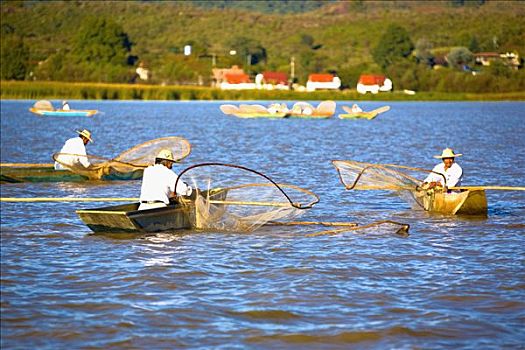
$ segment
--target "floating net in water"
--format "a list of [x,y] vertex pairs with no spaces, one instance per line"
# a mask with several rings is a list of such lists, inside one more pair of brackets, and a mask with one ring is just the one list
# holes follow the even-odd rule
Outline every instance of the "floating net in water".
[[191,198],[180,198],[181,202],[188,210],[195,229],[243,232],[250,232],[271,221],[295,218],[307,209],[311,208],[319,201],[319,197],[310,191],[291,185],[278,184],[262,173],[241,166],[219,163],[205,163],[192,166],[181,172],[177,181],[183,181],[192,186],[194,192]]
[[173,136],[151,140],[136,146],[124,152],[112,159],[91,155],[82,155],[59,153],[53,154],[53,159],[67,169],[75,173],[86,177],[92,180],[125,180],[138,179],[142,177],[143,171],[146,167],[154,163],[154,159],[161,149],[167,148],[172,150],[176,161],[180,161],[189,155],[191,151],[191,145],[185,138]]
[[332,163],[338,171],[340,179],[347,190],[388,190],[395,191],[404,199],[410,203],[414,207],[423,207],[423,198],[426,192],[419,187],[424,183],[418,178],[424,178],[432,171],[423,169],[389,164],[376,164],[353,161],[335,160]]

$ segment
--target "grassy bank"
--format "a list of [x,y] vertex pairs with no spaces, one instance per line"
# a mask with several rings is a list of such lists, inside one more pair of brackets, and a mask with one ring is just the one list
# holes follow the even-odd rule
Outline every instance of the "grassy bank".
[[525,92],[493,93],[474,94],[470,93],[449,93],[419,92],[414,95],[408,95],[401,92],[381,93],[376,95],[368,94],[364,95],[358,94],[355,90],[303,92],[291,91],[267,91],[253,90],[225,91],[208,87],[168,86],[121,84],[46,82],[9,81],[1,81],[0,98],[5,99],[88,99],[105,100],[329,100],[352,101],[365,100],[372,101],[376,100],[387,101],[499,101],[510,100],[521,101],[525,100]]

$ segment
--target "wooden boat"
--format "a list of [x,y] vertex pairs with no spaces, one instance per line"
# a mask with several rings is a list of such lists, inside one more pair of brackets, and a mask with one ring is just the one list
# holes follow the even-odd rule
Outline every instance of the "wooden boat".
[[165,207],[143,210],[138,210],[140,203],[132,203],[92,209],[85,209],[77,210],[76,212],[84,223],[94,232],[123,232],[134,233],[157,232],[170,230],[193,229],[201,229],[204,227],[202,214],[198,212],[196,202],[202,203],[203,198],[215,201],[215,203],[208,203],[205,205],[214,207],[214,215],[220,217],[226,209],[224,201],[228,191],[223,189],[207,191],[197,191],[195,199],[182,199],[185,203],[185,205],[178,203],[171,204]]
[[487,202],[486,195],[484,190],[470,190],[459,192],[454,192],[448,193],[440,191],[426,190],[416,192],[416,197],[418,197],[423,204],[423,206],[426,211],[449,215],[470,215],[487,216]]
[[34,108],[30,108],[29,111],[35,114],[42,116],[53,116],[72,117],[83,116],[87,117],[92,116],[98,113],[98,110],[47,110]]
[[98,232],[138,233],[157,232],[171,230],[189,229],[192,227],[191,220],[188,210],[184,208],[179,204],[170,205],[166,207],[143,210],[138,210],[139,203],[131,203],[127,204],[110,206],[92,209],[87,209],[75,210],[80,219],[93,231]]
[[76,174],[68,170],[63,170],[59,171],[54,169],[54,163],[37,164],[15,163],[0,163],[0,183],[40,182],[69,182],[84,181],[88,178],[77,174]]
[[[55,170],[53,163],[34,164],[22,163],[0,163],[0,183],[40,182],[74,182],[87,181],[90,179],[86,176],[80,175],[68,170]],[[102,175],[100,180],[104,181],[119,180],[133,180],[142,179],[143,169],[138,169],[128,173],[116,173],[114,172]]]
[[378,115],[387,111],[391,108],[388,106],[381,107],[371,111],[367,112],[364,111],[360,112],[353,112],[351,108],[347,106],[346,106],[341,107],[348,113],[344,114],[339,114],[338,118],[343,119],[366,119],[370,120],[374,119]]

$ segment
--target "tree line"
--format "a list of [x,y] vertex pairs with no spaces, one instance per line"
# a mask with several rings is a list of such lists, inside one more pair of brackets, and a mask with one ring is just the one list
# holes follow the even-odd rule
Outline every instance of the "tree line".
[[[295,81],[305,85],[309,73],[330,72],[341,77],[343,88],[354,88],[360,73],[384,73],[393,81],[395,89],[444,92],[503,92],[525,90],[524,70],[512,70],[500,61],[486,67],[475,66],[474,52],[511,50],[520,53],[525,51],[519,38],[523,36],[524,26],[520,26],[522,5],[518,4],[509,9],[508,17],[487,26],[489,34],[478,30],[484,26],[473,28],[450,28],[451,47],[443,46],[447,39],[432,37],[431,32],[417,32],[417,39],[408,26],[386,21],[384,25],[370,27],[370,33],[358,35],[360,28],[348,28],[342,20],[353,10],[365,21],[369,16],[366,2],[334,2],[332,7],[326,6],[325,12],[300,14],[289,17],[282,15],[265,16],[234,10],[215,9],[212,15],[188,4],[139,4],[131,3],[119,8],[124,16],[108,16],[109,7],[104,4],[35,4],[19,3],[15,5],[2,3],[3,19],[1,35],[1,78],[5,80],[21,80],[132,83],[137,81],[136,67],[141,61],[152,72],[149,84],[210,85],[212,64],[224,68],[237,64],[253,75],[265,70],[290,72],[290,61],[292,56],[296,65]],[[144,13],[144,24],[127,17],[134,10],[149,11],[164,10],[172,14],[182,14],[178,22],[192,33],[180,39],[180,33],[163,33],[158,27],[169,23],[159,19],[157,25],[148,11]],[[42,13],[49,33],[38,32],[20,17],[29,10]],[[457,17],[450,21],[449,26],[458,24],[469,12],[457,13],[456,7],[463,5],[456,1],[450,9],[443,10],[443,14]],[[56,9],[76,14],[81,6],[85,12],[75,24],[57,17]],[[287,26],[322,22],[327,15],[331,22],[324,28],[295,30]],[[268,33],[256,34],[249,29],[250,24],[275,33],[280,42],[273,43]],[[438,60],[444,58],[448,66],[443,69],[434,69]],[[237,20],[225,28],[225,18],[218,22],[217,15]],[[187,56],[181,51],[184,45],[190,45],[193,51]],[[384,18],[393,10],[379,8]],[[200,28],[194,22],[205,22],[208,27]],[[422,15],[419,8],[412,8],[415,14]],[[76,30],[71,33],[67,30],[74,25]],[[486,6],[485,2],[478,2],[478,6]],[[336,35],[344,39],[338,42]],[[282,32],[289,33],[285,38]]]

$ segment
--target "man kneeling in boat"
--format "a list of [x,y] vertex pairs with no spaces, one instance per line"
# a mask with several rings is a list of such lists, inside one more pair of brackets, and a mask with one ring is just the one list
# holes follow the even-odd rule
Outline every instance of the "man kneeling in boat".
[[87,157],[86,146],[89,142],[93,142],[90,130],[85,129],[81,131],[76,131],[79,135],[78,137],[74,137],[67,140],[57,156],[54,165],[55,170],[66,170],[68,165],[73,166],[80,164],[85,168],[87,168],[91,165]]
[[171,170],[175,161],[171,149],[162,149],[155,158],[155,165],[150,166],[144,170],[141,189],[139,210],[150,209],[167,206],[170,202],[170,198],[174,198],[178,195],[189,196],[192,194],[192,187],[179,180],[176,189],[174,188],[178,178],[177,174]]
[[438,186],[445,189],[461,185],[461,182],[463,173],[462,168],[455,162],[455,158],[460,156],[463,154],[455,154],[453,150],[449,148],[443,150],[441,155],[434,156],[434,158],[442,159],[442,163],[436,165],[424,181],[423,189],[431,189]]

